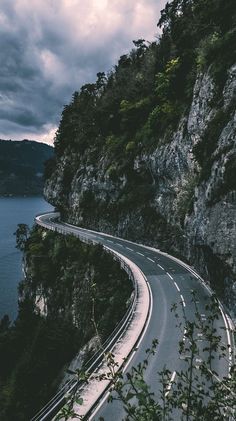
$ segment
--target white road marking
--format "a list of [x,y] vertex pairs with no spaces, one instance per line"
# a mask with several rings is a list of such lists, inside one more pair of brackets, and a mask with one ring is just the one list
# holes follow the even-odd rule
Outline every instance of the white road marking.
[[179,359],[182,360],[190,359],[191,357],[191,355],[186,354],[184,355],[180,355]]
[[[149,284],[147,281],[148,290],[149,288],[150,298],[150,306],[148,318],[146,322],[146,325],[140,338],[137,344],[136,345],[135,349],[132,353],[122,370],[124,373],[127,368],[141,343],[148,327],[152,315],[153,307],[153,298],[151,289]],[[101,400],[99,404],[93,412],[91,416],[90,418],[89,416],[89,421],[92,421],[97,413],[104,403],[107,400],[110,393],[110,392],[111,391],[107,392]]]
[[167,393],[166,391],[165,396],[169,396],[168,395],[171,389],[172,384],[174,381],[176,374],[175,370],[172,374],[170,381],[167,387]]
[[137,344],[136,343],[136,348],[138,348],[139,347],[142,340],[146,332],[147,328],[148,328],[152,313],[153,309],[153,297],[150,285],[147,281],[148,290],[149,288],[150,298],[150,307],[148,319],[146,323],[146,325],[142,334],[142,335],[139,340]]
[[185,328],[184,331],[183,341],[184,343],[186,339],[186,335],[187,331]]
[[147,258],[147,259],[154,263],[156,262],[152,259],[148,257]]
[[108,241],[107,242],[112,243],[114,242],[110,240],[106,240]]
[[130,363],[130,362],[135,354],[137,349],[135,349],[132,353],[129,359],[125,365],[122,371],[125,372],[125,371]]
[[203,340],[202,337],[203,339],[203,334],[201,333],[197,333],[198,338],[197,339],[198,341],[202,341]]
[[161,268],[163,270],[165,270],[160,264],[156,265]]
[[[210,294],[211,296],[212,292],[211,289],[206,285],[200,276],[196,276],[198,275],[193,271],[193,269],[189,267],[185,264],[172,256],[170,256],[166,253],[161,253],[162,255],[166,255],[173,260],[178,262],[181,266],[185,267],[189,271],[200,281]],[[226,328],[228,342],[230,346],[231,347],[232,347],[231,340],[229,332],[231,327],[228,320],[225,318],[228,317],[223,311],[220,304],[219,305],[222,315]],[[160,252],[160,250],[159,249],[155,249],[149,248],[156,252]],[[39,222],[42,219],[43,222],[43,219],[39,217],[38,218]],[[160,268],[164,270],[162,267]],[[55,227],[54,230],[56,229]]]
[[167,272],[166,272],[170,279],[173,280],[173,277]]
[[96,408],[91,417],[89,417],[89,421],[92,421],[94,419],[94,415],[97,413],[104,403],[106,400],[107,402],[108,397],[110,393],[111,392],[107,392],[102,399],[99,404]]
[[196,368],[199,369],[201,362],[202,364],[202,359],[200,358],[196,358],[195,363],[196,361]]
[[131,251],[132,251],[134,250],[128,247],[125,248]]
[[[149,287],[150,296],[151,304],[150,302],[150,307],[149,316],[144,330],[136,346],[136,349],[139,347],[142,340],[145,334],[149,324],[150,319],[152,314],[153,304],[153,299],[151,289],[149,284],[147,282],[148,289]],[[107,392],[102,399],[99,404],[96,408],[92,415],[89,419],[89,421],[93,419],[94,419],[94,417],[99,410],[101,408],[105,401],[107,401],[110,392]],[[134,350],[126,363],[122,371],[124,372],[127,368],[136,352],[136,350],[135,350]]]
[[180,292],[180,289],[176,282],[174,280],[174,284],[178,291]]
[[219,304],[219,306],[221,313],[223,319],[225,324],[227,338],[229,347],[228,351],[229,355],[229,371],[230,371],[232,364],[232,357],[233,343],[231,343],[231,340],[229,331],[229,327],[226,318],[225,314],[222,308],[221,304]]
[[143,256],[145,255],[139,252],[135,252],[138,254],[142,256]]
[[186,306],[183,296],[184,295],[180,295],[182,303],[184,307]]

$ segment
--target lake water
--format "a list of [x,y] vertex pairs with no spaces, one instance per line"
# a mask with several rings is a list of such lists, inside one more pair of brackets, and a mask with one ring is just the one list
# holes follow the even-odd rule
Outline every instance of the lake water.
[[0,200],[0,319],[4,314],[8,314],[12,321],[17,315],[17,288],[19,281],[23,279],[21,261],[22,257],[21,252],[15,248],[15,239],[14,232],[16,231],[18,223],[25,223],[32,227],[34,219],[36,214],[53,210],[52,206],[47,203],[44,199],[39,197],[5,198],[1,197]]

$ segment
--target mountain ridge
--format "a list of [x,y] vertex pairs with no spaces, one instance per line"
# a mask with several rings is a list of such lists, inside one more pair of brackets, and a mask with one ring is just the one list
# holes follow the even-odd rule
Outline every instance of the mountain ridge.
[[0,196],[7,196],[32,195],[42,195],[43,191],[43,184],[44,162],[52,158],[53,154],[53,148],[50,146],[39,142],[27,140],[17,141],[0,139]]

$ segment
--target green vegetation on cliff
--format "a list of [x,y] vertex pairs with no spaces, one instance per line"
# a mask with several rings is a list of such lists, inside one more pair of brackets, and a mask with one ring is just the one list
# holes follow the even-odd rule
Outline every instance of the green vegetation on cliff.
[[[72,188],[71,183],[78,170],[83,171],[84,165],[91,166],[102,158],[106,163],[105,174],[115,185],[124,177],[126,181],[117,198],[115,205],[108,200],[94,200],[101,215],[105,204],[109,215],[114,214],[114,206],[117,214],[128,211],[135,206],[135,197],[134,188],[139,191],[139,206],[151,204],[153,197],[153,186],[154,182],[151,169],[147,167],[141,171],[135,170],[135,158],[171,141],[172,135],[180,120],[189,110],[197,73],[209,70],[216,84],[214,96],[215,106],[221,106],[223,88],[229,67],[236,62],[236,9],[235,0],[174,0],[163,9],[158,25],[163,31],[158,42],[149,43],[142,39],[133,42],[135,47],[129,54],[121,56],[117,65],[108,74],[98,73],[96,82],[84,85],[79,92],[74,93],[71,103],[65,106],[55,140],[55,146],[57,161],[64,155],[70,155],[70,166],[63,173],[63,187],[61,203],[66,202]],[[196,158],[203,168],[202,173],[206,174],[205,166],[209,174],[209,157],[205,158],[205,151],[209,153],[216,148],[217,137],[203,140],[203,146],[198,147]],[[212,122],[211,133],[216,132],[219,124],[217,118]],[[46,172],[48,179],[54,173],[57,162]],[[87,200],[81,200],[80,211],[85,210]],[[66,215],[66,208],[62,205],[60,210]]]
[[[161,18],[158,24],[163,30],[162,36],[158,42],[148,43],[141,39],[134,42],[135,47],[129,54],[121,56],[119,62],[109,74],[98,73],[96,82],[84,85],[79,92],[75,92],[71,103],[65,106],[55,142],[57,155],[60,156],[67,147],[76,150],[79,154],[83,154],[87,148],[100,150],[104,145],[111,156],[123,157],[124,161],[130,160],[132,155],[143,149],[156,145],[162,136],[175,127],[180,117],[185,111],[192,97],[192,91],[198,69],[206,70],[210,64],[212,73],[220,89],[225,81],[228,69],[236,60],[236,32],[235,28],[236,20],[236,9],[234,0],[225,1],[221,0],[174,0],[167,4],[161,14]],[[228,44],[232,46],[229,52]]]
[[111,333],[117,323],[122,317],[126,310],[132,290],[132,285],[126,274],[109,254],[105,253],[101,246],[92,246],[83,244],[76,238],[72,236],[65,236],[44,230],[40,228],[34,228],[29,238],[25,236],[21,226],[20,235],[25,244],[25,251],[26,279],[21,282],[19,289],[20,298],[19,305],[19,315],[14,325],[10,326],[7,316],[2,319],[0,326],[0,417],[2,421],[22,421],[30,418],[55,392],[61,377],[61,370],[90,339],[96,336],[95,322],[102,342]]
[[235,308],[236,257],[234,224],[236,192],[234,171],[236,150],[235,140],[236,54],[236,0],[173,0],[166,3],[158,24],[162,32],[157,42],[150,43],[142,39],[134,42],[134,47],[130,53],[122,56],[112,70],[106,74],[98,73],[96,82],[85,85],[73,95],[71,103],[65,106],[55,140],[56,159],[47,172],[45,195],[48,201],[58,208],[65,221],[153,245],[180,256],[196,267],[203,277],[211,282],[213,288],[219,288],[229,306]]

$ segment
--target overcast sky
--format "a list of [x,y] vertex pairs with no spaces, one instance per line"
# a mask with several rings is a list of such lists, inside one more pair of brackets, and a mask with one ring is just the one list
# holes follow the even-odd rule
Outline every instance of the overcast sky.
[[142,38],[152,41],[157,33],[156,24],[160,15],[160,11],[164,6],[167,0],[0,0],[0,138],[7,139],[21,139],[25,138],[51,143],[58,125],[63,106],[69,102],[74,91],[78,89],[85,83],[94,81],[99,71],[108,71],[116,62],[120,55],[129,51],[132,47],[132,40]]

